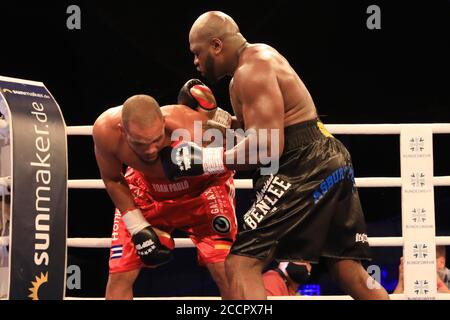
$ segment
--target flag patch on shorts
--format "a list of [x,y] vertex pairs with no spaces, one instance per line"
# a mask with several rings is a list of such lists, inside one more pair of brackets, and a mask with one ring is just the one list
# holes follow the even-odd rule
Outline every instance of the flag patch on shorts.
[[122,257],[123,247],[122,245],[111,246],[111,255],[110,259],[117,259]]

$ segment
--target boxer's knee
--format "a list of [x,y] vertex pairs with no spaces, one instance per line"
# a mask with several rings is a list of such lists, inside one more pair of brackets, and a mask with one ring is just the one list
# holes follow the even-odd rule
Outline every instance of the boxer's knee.
[[230,254],[227,258],[225,264],[226,272],[228,277],[235,277],[241,275],[243,276],[246,272],[261,272],[264,267],[265,261],[254,258]]

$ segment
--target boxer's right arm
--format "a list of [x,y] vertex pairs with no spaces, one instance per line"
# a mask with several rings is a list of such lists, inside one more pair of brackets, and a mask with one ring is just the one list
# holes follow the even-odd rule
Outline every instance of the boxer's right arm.
[[95,146],[95,154],[98,166],[107,191],[116,207],[121,213],[123,221],[132,238],[137,253],[144,264],[155,267],[169,262],[172,258],[172,254],[170,249],[162,245],[157,234],[145,218],[140,209],[136,207],[133,197],[127,182],[122,173],[122,162],[116,157],[114,152],[108,149],[114,139],[102,130],[101,126],[94,126],[93,135]]
[[135,206],[133,198],[127,182],[124,177],[122,171],[122,163],[113,155],[101,149],[99,146],[95,145],[95,154],[101,177],[105,185],[107,191],[116,208],[123,212]]
[[122,162],[115,156],[114,152],[107,149],[110,147],[111,139],[104,139],[105,135],[101,130],[95,130],[95,126],[93,134],[95,145],[95,154],[101,177],[104,182],[107,191],[116,208],[121,212],[123,221],[132,236],[150,225],[141,213],[140,209],[136,208],[132,194],[122,172]]
[[140,211],[136,206],[131,192],[122,172],[122,161],[117,158],[115,148],[116,138],[113,133],[106,129],[108,126],[100,121],[94,123],[93,135],[95,146],[95,154],[101,177],[105,185],[107,191],[116,208],[122,213],[123,220],[130,234],[133,235],[150,225],[145,219]]

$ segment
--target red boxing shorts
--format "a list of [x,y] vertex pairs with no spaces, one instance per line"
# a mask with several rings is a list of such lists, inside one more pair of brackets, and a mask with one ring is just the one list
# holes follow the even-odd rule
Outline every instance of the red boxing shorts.
[[[235,194],[232,171],[217,175],[206,175],[178,180],[174,182],[164,179],[154,179],[150,182],[146,180],[142,174],[129,167],[125,176],[133,195],[136,206],[140,208],[147,221],[154,227],[170,234],[176,229],[186,232],[196,246],[198,255],[198,261],[200,265],[223,262],[227,256],[236,236],[237,228],[235,213]],[[114,219],[109,265],[110,273],[125,272],[140,268],[144,266],[136,252],[129,233],[121,218],[120,212],[116,209]]]

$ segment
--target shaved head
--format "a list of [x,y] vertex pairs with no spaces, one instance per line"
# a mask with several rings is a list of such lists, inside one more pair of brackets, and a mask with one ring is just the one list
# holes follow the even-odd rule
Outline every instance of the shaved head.
[[128,130],[131,123],[143,129],[153,125],[155,120],[163,118],[158,102],[150,96],[146,95],[135,95],[126,100],[124,104],[122,110],[122,122],[124,127]]
[[220,79],[227,74],[232,74],[237,66],[240,52],[246,46],[247,42],[241,33],[237,24],[231,17],[224,13],[219,11],[210,11],[199,16],[192,26],[189,35],[190,50],[194,55],[194,64],[199,72],[210,82],[214,82]]
[[194,23],[192,27],[189,35],[190,39],[197,39],[207,41],[213,38],[217,38],[222,39],[228,35],[237,35],[239,32],[239,28],[235,21],[231,17],[224,13],[219,11],[210,11],[201,15]]
[[163,116],[158,103],[155,99],[147,95],[135,95],[126,100],[122,108],[122,130],[126,137],[129,146],[142,161],[148,163],[152,163],[157,160],[159,151],[164,147],[165,137],[165,124]]

